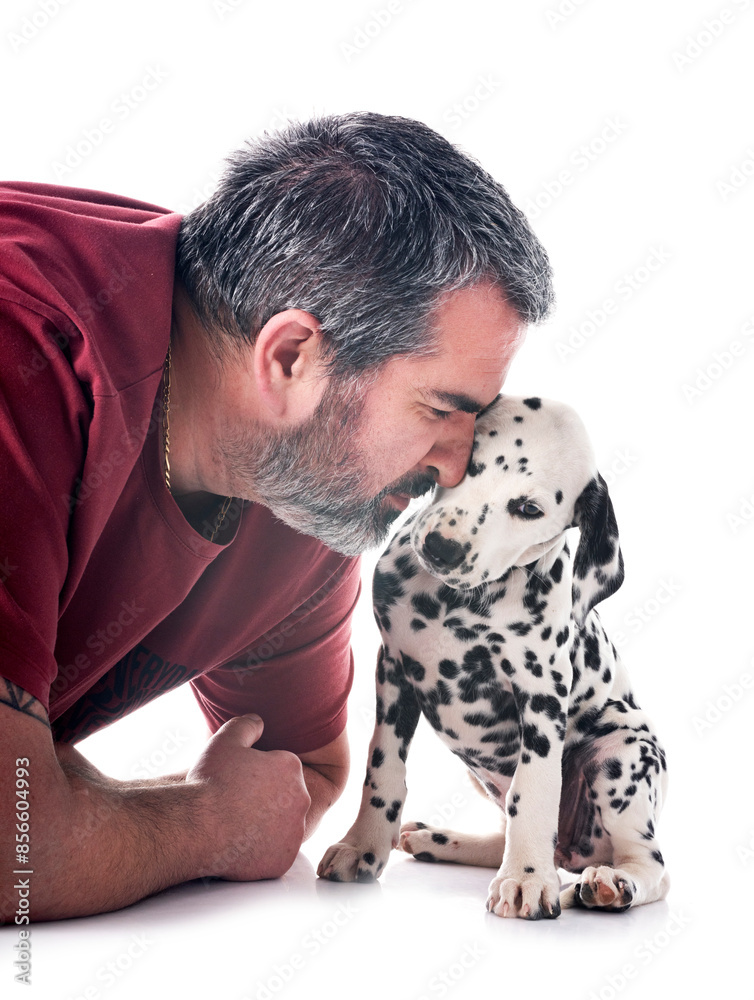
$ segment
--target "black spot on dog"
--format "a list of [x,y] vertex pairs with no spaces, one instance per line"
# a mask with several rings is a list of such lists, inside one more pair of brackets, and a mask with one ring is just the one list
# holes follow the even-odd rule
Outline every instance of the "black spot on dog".
[[371,852],[367,852],[363,854],[362,858],[366,863],[370,865],[374,864],[376,859],[375,855]]
[[535,725],[531,724],[523,725],[523,731],[522,733],[524,746],[535,753],[540,757],[545,758],[549,755],[551,745],[549,739],[543,734],[538,729]]
[[439,602],[428,594],[424,592],[412,596],[411,601],[412,606],[417,613],[430,620],[435,620],[439,617],[441,606]]
[[519,636],[525,636],[531,631],[532,627],[530,624],[522,622],[516,622],[507,627],[514,633]]
[[384,808],[386,804],[384,800],[377,796],[373,796],[370,800],[370,804],[375,808],[379,809]]
[[447,659],[443,659],[440,663],[438,669],[442,677],[449,679],[453,679],[458,675],[460,668],[454,661]]
[[394,565],[403,580],[408,580],[412,578],[418,573],[419,569],[412,555],[408,553],[404,553],[396,559]]
[[524,666],[536,677],[542,677],[543,673],[543,669],[537,658],[536,653],[531,650],[526,650],[525,657],[525,662]]
[[443,845],[448,843],[449,839],[447,836],[439,832],[432,833],[432,841],[439,844]]
[[384,762],[384,753],[379,747],[375,747],[372,754],[371,762],[371,766],[375,768],[379,768]]
[[401,663],[405,674],[417,681],[421,681],[425,678],[426,671],[423,665],[405,653],[401,653]]
[[549,719],[554,720],[563,714],[560,701],[552,695],[536,694],[532,696],[530,703],[531,710],[536,713],[545,713]]
[[561,490],[558,490],[555,495],[556,502],[559,506],[562,502],[563,498],[563,494]]
[[561,647],[568,639],[570,632],[569,627],[565,626],[562,630],[557,633],[556,638],[556,643],[557,647]]
[[605,774],[611,780],[619,780],[623,772],[621,762],[616,758],[611,758],[604,761],[602,766]]
[[542,403],[540,398],[536,397],[531,397],[523,400],[524,405],[535,411],[541,407]]
[[400,810],[402,803],[399,799],[392,802],[390,809],[386,813],[386,819],[390,822],[394,822],[396,819]]

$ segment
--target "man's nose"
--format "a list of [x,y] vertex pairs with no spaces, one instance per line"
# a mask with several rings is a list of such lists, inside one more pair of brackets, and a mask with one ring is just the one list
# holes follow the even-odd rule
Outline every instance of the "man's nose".
[[475,418],[473,414],[458,414],[459,418],[448,432],[439,437],[425,457],[423,465],[434,478],[438,486],[445,488],[450,488],[459,484],[467,469],[471,455],[474,433]]

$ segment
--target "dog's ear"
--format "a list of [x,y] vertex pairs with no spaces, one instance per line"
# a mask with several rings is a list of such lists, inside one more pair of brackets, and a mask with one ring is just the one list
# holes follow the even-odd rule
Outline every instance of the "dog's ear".
[[573,602],[574,612],[578,620],[583,623],[590,610],[599,602],[612,594],[621,586],[624,576],[623,556],[620,549],[617,523],[605,480],[597,473],[580,494],[574,508],[574,524],[580,528],[580,537],[573,565]]

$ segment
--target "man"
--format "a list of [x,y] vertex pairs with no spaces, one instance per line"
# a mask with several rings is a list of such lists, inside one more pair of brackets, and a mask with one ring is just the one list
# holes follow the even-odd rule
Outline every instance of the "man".
[[[522,216],[493,178],[430,129],[405,119],[353,113],[290,126],[235,153],[215,195],[183,219],[156,207],[94,192],[27,184],[2,186],[0,433],[0,749],[0,842],[3,858],[25,855],[34,871],[29,899],[31,919],[49,919],[114,910],[177,882],[206,875],[245,880],[280,876],[344,786],[348,768],[344,707],[351,682],[350,617],[359,589],[358,553],[380,544],[410,497],[461,481],[469,458],[476,414],[496,397],[528,323],[542,319],[552,302],[548,259]],[[72,744],[187,679],[214,734],[189,773],[148,781],[116,782],[92,767]],[[28,779],[28,816],[19,823],[12,804]],[[13,919],[7,872],[0,918]]]

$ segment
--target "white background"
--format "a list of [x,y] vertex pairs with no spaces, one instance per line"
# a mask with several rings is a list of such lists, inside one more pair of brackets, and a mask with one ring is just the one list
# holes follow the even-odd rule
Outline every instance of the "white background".
[[[396,854],[378,886],[339,886],[315,881],[313,871],[324,848],[345,833],[356,812],[373,709],[372,675],[377,641],[366,591],[354,625],[357,668],[349,726],[355,760],[348,789],[284,880],[267,884],[192,883],[111,915],[33,927],[32,992],[39,997],[365,997],[503,996],[513,989],[538,997],[666,997],[692,988],[726,991],[750,966],[754,818],[749,767],[754,691],[751,572],[754,526],[752,450],[754,122],[752,118],[754,14],[746,0],[597,0],[530,2],[409,0],[264,4],[250,0],[34,0],[5,3],[0,14],[0,80],[4,100],[0,175],[117,192],[185,212],[210,192],[226,154],[251,134],[317,112],[368,110],[421,118],[479,159],[528,213],[553,262],[559,308],[546,326],[533,330],[507,382],[506,391],[562,398],[577,407],[589,428],[616,508],[627,569],[624,588],[602,607],[602,618],[630,668],[639,702],[651,712],[668,750],[671,784],[659,837],[674,884],[667,900],[617,917],[568,911],[554,922],[503,921],[483,911],[490,871],[425,865]],[[164,698],[80,746],[113,776],[166,772],[189,766],[206,738],[188,689]],[[423,726],[409,760],[407,819],[450,817],[459,828],[493,827],[494,809],[474,797],[461,768]],[[25,995],[13,981],[13,927],[0,932],[0,984],[4,995]],[[747,978],[735,994],[753,995]]]

